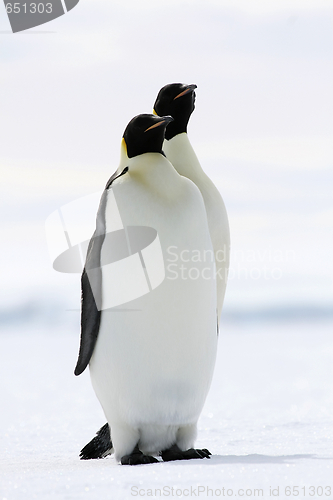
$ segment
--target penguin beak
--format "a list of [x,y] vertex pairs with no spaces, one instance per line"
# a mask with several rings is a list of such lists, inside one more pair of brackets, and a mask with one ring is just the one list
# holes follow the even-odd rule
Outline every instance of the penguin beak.
[[165,124],[167,125],[174,120],[172,117],[173,116],[163,116],[165,117],[161,117],[159,121],[146,129],[144,132],[146,132],[150,130]]
[[187,94],[190,92],[194,91],[197,87],[197,85],[193,84],[186,86],[186,89],[179,94],[174,98],[174,100]]

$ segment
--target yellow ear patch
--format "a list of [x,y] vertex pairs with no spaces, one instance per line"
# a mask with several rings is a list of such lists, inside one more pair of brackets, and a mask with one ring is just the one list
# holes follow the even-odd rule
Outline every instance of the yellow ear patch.
[[158,116],[154,108],[153,110],[153,114],[157,116]]
[[126,142],[124,138],[122,138],[121,143],[121,149],[123,149],[127,156],[127,146]]

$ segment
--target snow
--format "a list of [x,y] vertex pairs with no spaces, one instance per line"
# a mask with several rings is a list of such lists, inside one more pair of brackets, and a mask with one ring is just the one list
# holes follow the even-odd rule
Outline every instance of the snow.
[[[31,326],[26,328],[8,327],[0,336],[1,441],[0,500],[43,499],[128,499],[138,497],[198,497],[202,498],[244,496],[248,498],[295,498],[297,490],[301,499],[330,498],[328,486],[332,486],[332,365],[333,349],[331,321],[223,321],[219,344],[219,351],[213,383],[199,422],[198,447],[207,447],[214,454],[210,460],[163,463],[132,467],[118,465],[112,457],[95,461],[79,461],[78,452],[106,421],[91,386],[88,371],[78,378],[73,375],[79,344],[78,323]],[[293,495],[288,496],[288,486],[298,486]]]

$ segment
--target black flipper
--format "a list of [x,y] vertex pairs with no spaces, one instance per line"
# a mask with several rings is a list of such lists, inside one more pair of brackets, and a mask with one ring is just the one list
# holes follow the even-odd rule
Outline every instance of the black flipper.
[[113,447],[110,434],[110,428],[107,422],[97,433],[95,437],[82,449],[79,456],[81,460],[98,459],[103,458],[112,453],[112,449]]
[[[89,243],[86,260],[85,267],[82,274],[81,283],[82,296],[81,299],[81,335],[79,355],[76,367],[74,371],[75,375],[79,375],[84,371],[88,364],[93,353],[99,331],[101,312],[96,305],[94,295],[99,299],[100,304],[101,284],[102,274],[100,266],[100,260],[101,250],[105,237],[105,211],[107,199],[107,191],[114,180],[129,171],[127,166],[119,175],[116,171],[108,181],[105,189],[102,195],[96,219],[96,229]],[[94,294],[85,269],[99,269],[96,273],[96,282],[94,282]]]

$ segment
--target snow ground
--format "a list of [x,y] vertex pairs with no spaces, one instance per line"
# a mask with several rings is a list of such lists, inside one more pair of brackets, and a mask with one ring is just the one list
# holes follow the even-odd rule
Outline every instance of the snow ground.
[[[332,370],[333,362],[332,322],[226,322],[221,335],[214,381],[199,423],[198,447],[208,447],[213,454],[212,460],[197,460],[128,467],[118,465],[113,458],[95,461],[80,461],[77,454],[106,420],[91,387],[88,372],[77,378],[73,374],[80,339],[72,327],[58,325],[21,330],[10,326],[0,336],[1,439],[0,500],[43,499],[128,499],[136,497],[198,497],[294,498],[305,499],[332,498],[327,487],[332,486]],[[287,486],[297,487],[289,497]]]

